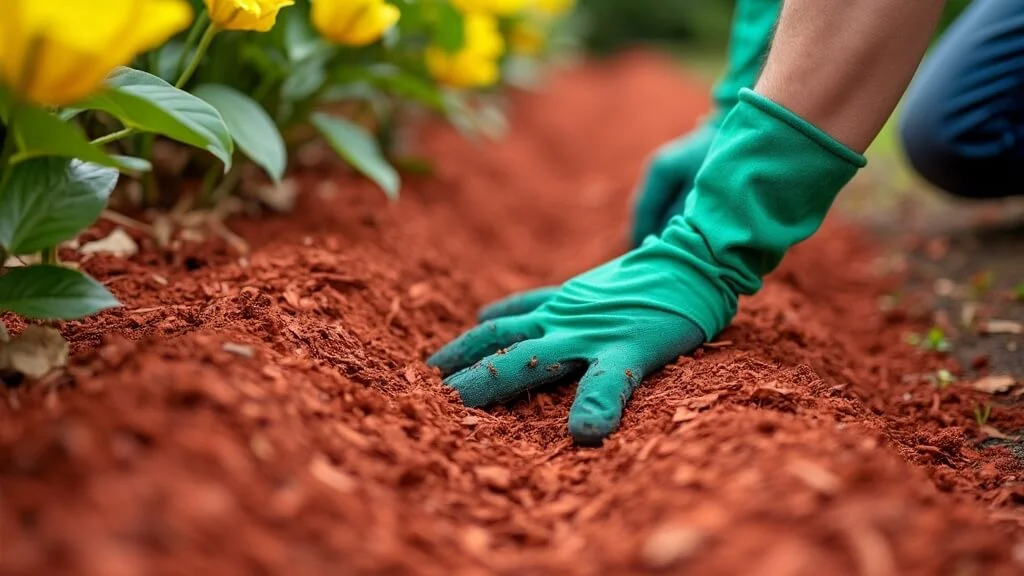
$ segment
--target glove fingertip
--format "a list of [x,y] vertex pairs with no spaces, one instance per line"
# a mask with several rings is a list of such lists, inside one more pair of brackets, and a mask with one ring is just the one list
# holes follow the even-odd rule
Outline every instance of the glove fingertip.
[[619,422],[610,422],[597,420],[591,421],[570,418],[569,427],[570,434],[577,445],[588,447],[596,447],[601,446],[606,438],[614,431]]
[[444,380],[445,385],[455,390],[459,395],[460,399],[465,406],[475,408],[486,407],[494,402],[493,390],[479,381],[479,371],[471,367],[455,373]]

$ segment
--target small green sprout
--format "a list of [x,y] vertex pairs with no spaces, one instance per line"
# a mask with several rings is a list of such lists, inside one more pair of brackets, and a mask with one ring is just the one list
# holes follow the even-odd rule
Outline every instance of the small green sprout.
[[975,420],[979,427],[979,428],[985,426],[991,416],[992,406],[989,402],[982,406],[975,406],[974,413]]
[[943,390],[947,388],[956,382],[956,378],[950,371],[943,369],[938,371],[934,374],[929,376],[929,379],[936,388]]
[[1014,299],[1020,301],[1024,301],[1024,281],[1020,281],[1013,289],[1013,293]]
[[908,335],[906,341],[911,345],[916,346],[929,351],[946,352],[950,350],[951,346],[945,335],[944,331],[939,327],[933,327],[924,335],[913,333]]

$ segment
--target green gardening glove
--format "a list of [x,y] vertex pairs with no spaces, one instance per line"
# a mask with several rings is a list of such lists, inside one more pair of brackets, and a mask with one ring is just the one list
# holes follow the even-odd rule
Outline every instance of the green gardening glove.
[[713,88],[713,113],[689,133],[662,146],[653,155],[635,197],[630,241],[633,248],[639,246],[648,235],[661,233],[671,216],[682,213],[686,198],[692,189],[696,175],[702,164],[723,119],[735,106],[739,89],[753,87],[770,43],[773,28],[780,12],[781,0],[738,0],[731,23],[727,65],[724,72]]
[[[652,156],[634,199],[632,223],[630,231],[630,248],[639,247],[647,236],[660,233],[672,217],[682,213],[688,195],[723,119],[735,105],[740,88],[750,88],[754,85],[770,43],[773,28],[780,11],[782,0],[738,0],[732,19],[726,69],[713,88],[713,112],[689,133],[660,147]],[[559,291],[557,286],[549,286],[514,295],[483,310],[480,316],[480,321],[532,311]]]
[[459,392],[464,403],[475,408],[505,401],[544,384],[572,376],[581,376],[567,428],[578,444],[597,445],[618,426],[626,403],[643,378],[716,336],[734,317],[739,296],[758,292],[764,276],[776,268],[788,248],[816,232],[838,192],[866,161],[821,131],[770,100],[744,88],[735,107],[725,120],[689,195],[684,215],[674,216],[661,236],[649,236],[639,248],[564,283],[553,296],[533,308],[505,305],[506,316],[497,315],[448,344],[427,360],[447,377],[446,383]]

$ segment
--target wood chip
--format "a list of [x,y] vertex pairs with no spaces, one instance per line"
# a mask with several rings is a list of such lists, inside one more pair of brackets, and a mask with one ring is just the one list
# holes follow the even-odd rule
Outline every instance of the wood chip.
[[974,382],[970,385],[973,389],[992,394],[998,394],[1008,392],[1016,383],[1014,376],[1004,375],[991,375]]
[[512,478],[511,472],[506,468],[499,466],[480,466],[475,469],[474,472],[479,482],[493,489],[500,491],[508,490],[511,486]]
[[983,334],[1024,334],[1024,325],[1020,322],[1009,320],[1004,320],[992,319],[982,323],[980,331]]
[[355,488],[355,481],[347,474],[332,465],[324,455],[318,454],[312,461],[310,465],[310,472],[312,476],[327,486],[342,493],[351,493]]
[[367,450],[372,446],[370,441],[361,433],[339,422],[335,424],[334,429],[343,442],[346,444],[362,450]]
[[672,418],[672,423],[678,423],[687,422],[693,420],[699,416],[699,412],[691,410],[685,407],[678,407]]
[[650,456],[654,449],[662,437],[656,436],[648,440],[645,444],[640,450],[637,455],[636,460],[640,462],[646,461]]
[[231,342],[225,342],[222,347],[223,350],[227,352],[241,357],[252,358],[255,356],[255,351],[251,346],[239,344]]
[[415,367],[411,364],[404,369],[403,374],[404,379],[410,384],[415,385],[419,381],[419,377]]
[[711,393],[698,397],[685,400],[682,404],[690,409],[700,411],[713,405],[719,398],[719,393]]
[[12,370],[34,380],[39,380],[54,370],[66,366],[69,353],[69,346],[58,330],[51,327],[36,325],[29,325],[17,336],[0,346],[0,368]]
[[131,236],[127,234],[123,228],[119,227],[113,230],[109,235],[101,239],[86,243],[79,248],[80,252],[85,255],[98,254],[107,254],[123,258],[133,256],[139,252],[139,246]]
[[259,188],[255,194],[259,200],[275,211],[281,213],[289,213],[294,209],[298,197],[299,189],[298,184],[294,179],[288,178],[277,184],[270,184]]
[[697,467],[689,464],[680,464],[674,471],[672,477],[672,482],[678,486],[691,486],[699,484],[699,471]]
[[804,459],[797,459],[790,462],[787,466],[787,471],[802,481],[814,490],[822,494],[831,496],[837,493],[841,487],[841,481],[836,475],[815,463]]
[[709,348],[715,349],[724,348],[730,347],[734,345],[733,341],[729,340],[722,340],[724,341],[710,342],[703,344],[704,347]]
[[1021,436],[1012,436],[1004,433],[991,425],[982,425],[979,430],[983,434],[988,438],[1009,441],[1016,441],[1020,440]]
[[704,531],[694,527],[679,525],[668,525],[659,528],[647,538],[640,551],[640,559],[646,567],[656,570],[666,569],[695,554],[708,537]]

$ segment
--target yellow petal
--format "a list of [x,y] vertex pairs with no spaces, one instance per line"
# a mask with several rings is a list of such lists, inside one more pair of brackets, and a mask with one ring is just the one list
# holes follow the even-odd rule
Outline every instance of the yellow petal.
[[204,0],[208,8],[212,21],[221,28],[228,30],[243,30],[263,32],[269,31],[275,24],[280,9],[293,5],[295,0]]
[[522,10],[527,5],[527,0],[452,0],[452,4],[461,11],[467,13],[485,13],[502,16],[510,15]]
[[574,0],[532,0],[534,8],[543,13],[550,15],[560,15],[570,10],[574,6],[575,2]]
[[432,76],[441,83],[456,87],[474,87],[487,86],[493,84],[499,79],[500,73],[496,59],[481,56],[465,51],[452,55],[437,47],[429,47],[426,52],[426,64]]
[[477,13],[465,15],[465,40],[463,50],[485,57],[495,58],[501,55],[504,50],[504,41],[500,33],[497,20],[491,16]]
[[105,46],[118,54],[118,61],[115,65],[127,64],[138,54],[158,47],[176,34],[189,26],[193,18],[192,9],[188,4],[179,0],[142,0],[137,3],[137,10],[131,21],[124,26],[115,42],[116,49],[112,49],[109,41]]
[[534,25],[526,23],[519,23],[512,28],[509,39],[512,50],[519,54],[528,55],[532,56],[541,52],[545,44],[545,38],[543,33]]
[[20,88],[21,95],[31,101],[41,105],[56,106],[69,104],[81,99],[100,89],[105,78],[112,68],[107,62],[93,54],[79,52],[74,48],[51,41],[44,40],[38,43],[35,53],[34,64],[35,71],[28,82]]
[[40,2],[36,0],[11,0],[12,6],[0,26],[0,78],[23,96],[36,103],[46,105],[62,105],[71,103],[100,88],[105,77],[116,66],[128,64],[137,54],[156,47],[189,25],[193,11],[186,0],[94,0],[90,2]]
[[258,18],[261,12],[261,8],[256,0],[204,0],[209,15],[212,22],[221,28],[230,29],[231,24],[237,19],[241,17],[245,17]]
[[312,18],[314,25],[324,37],[339,44],[354,46],[361,46],[369,44],[380,38],[384,33],[398,22],[401,14],[397,7],[382,0],[317,0],[313,1]]

